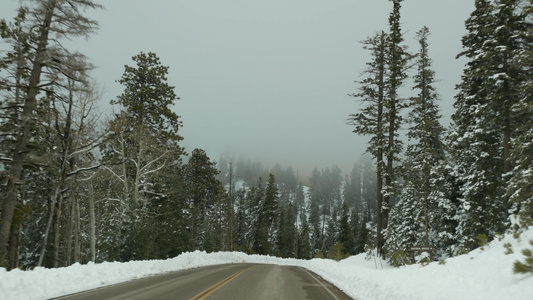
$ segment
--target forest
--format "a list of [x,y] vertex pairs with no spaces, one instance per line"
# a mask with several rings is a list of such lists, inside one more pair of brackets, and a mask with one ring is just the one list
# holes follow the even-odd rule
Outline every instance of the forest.
[[10,50],[0,54],[0,268],[64,267],[76,263],[164,259],[189,251],[237,251],[283,257],[340,259],[365,252],[398,266],[411,263],[412,247],[431,247],[433,256],[417,260],[437,260],[470,251],[509,231],[519,231],[533,224],[533,78],[530,67],[533,63],[533,2],[524,0],[475,0],[475,9],[465,23],[466,33],[462,38],[463,51],[456,56],[467,60],[456,95],[451,125],[446,129],[440,122],[439,99],[430,51],[430,30],[424,26],[417,33],[418,50],[407,49],[401,24],[401,0],[391,0],[389,27],[361,42],[369,57],[363,78],[355,83],[358,92],[349,95],[360,103],[347,118],[347,129],[369,138],[367,154],[347,175],[336,165],[322,169],[315,168],[309,178],[301,178],[291,166],[264,167],[261,162],[223,157],[209,157],[204,149],[185,150],[180,133],[183,121],[171,106],[180,99],[167,79],[169,69],[154,52],[136,54],[118,80],[124,91],[110,102],[115,111],[105,118],[96,112],[101,96],[86,56],[67,47],[65,41],[97,34],[98,23],[87,16],[85,11],[104,8],[93,0],[37,0],[25,2],[12,20],[0,20],[0,37]]

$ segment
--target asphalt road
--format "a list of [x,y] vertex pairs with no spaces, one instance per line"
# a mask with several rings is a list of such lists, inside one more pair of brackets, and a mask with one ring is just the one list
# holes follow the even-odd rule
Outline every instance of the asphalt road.
[[321,279],[318,275],[299,267],[256,264],[230,264],[204,267],[144,278],[58,298],[55,299],[83,300],[94,299],[187,299],[195,300],[212,299],[288,299],[292,300],[301,299],[319,300],[336,299],[351,299],[337,288],[329,283]]

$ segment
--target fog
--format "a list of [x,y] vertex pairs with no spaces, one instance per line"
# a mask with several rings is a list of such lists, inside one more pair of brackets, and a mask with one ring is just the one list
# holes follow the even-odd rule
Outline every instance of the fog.
[[[114,81],[121,77],[125,65],[133,65],[131,57],[142,51],[157,53],[164,65],[170,66],[168,79],[180,99],[173,108],[183,121],[181,134],[184,138],[183,144],[189,152],[196,148],[202,148],[215,159],[221,154],[261,161],[266,166],[278,163],[284,166],[290,165],[303,174],[335,164],[347,173],[365,151],[367,138],[355,135],[346,123],[348,116],[360,108],[359,101],[346,95],[358,91],[354,81],[359,80],[369,56],[359,42],[381,30],[387,30],[392,3],[385,0],[267,0],[212,0],[196,1],[174,0],[101,0],[107,9],[89,14],[100,23],[100,30],[87,41],[74,41],[73,46],[88,56],[96,68],[92,74],[105,91],[101,103],[102,111],[109,111],[108,102],[122,92],[122,87]],[[418,51],[414,35],[424,25],[430,28],[430,55],[434,60],[444,124],[448,123],[452,110],[454,87],[459,81],[464,62],[454,59],[461,50],[460,40],[464,32],[464,21],[473,9],[473,1],[459,0],[405,0],[402,9],[402,29],[412,52]],[[18,4],[18,0],[2,0],[0,18],[11,20]],[[413,94],[407,86],[402,95],[407,97]]]

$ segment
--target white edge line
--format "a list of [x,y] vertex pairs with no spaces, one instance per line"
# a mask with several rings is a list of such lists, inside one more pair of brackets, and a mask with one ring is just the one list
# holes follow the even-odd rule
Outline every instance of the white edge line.
[[301,267],[300,268],[302,269],[312,277],[316,281],[326,290],[327,290],[330,295],[336,300],[341,300],[333,294],[330,289],[326,286],[318,279],[311,273],[306,269]]

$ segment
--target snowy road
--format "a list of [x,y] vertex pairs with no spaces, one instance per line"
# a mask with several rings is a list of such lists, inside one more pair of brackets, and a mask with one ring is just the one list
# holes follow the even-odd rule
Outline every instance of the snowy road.
[[314,274],[300,267],[259,264],[230,264],[211,266],[170,273],[136,280],[97,289],[59,298],[72,300],[91,299],[192,299],[196,300],[207,299],[339,299],[351,299],[338,289]]

